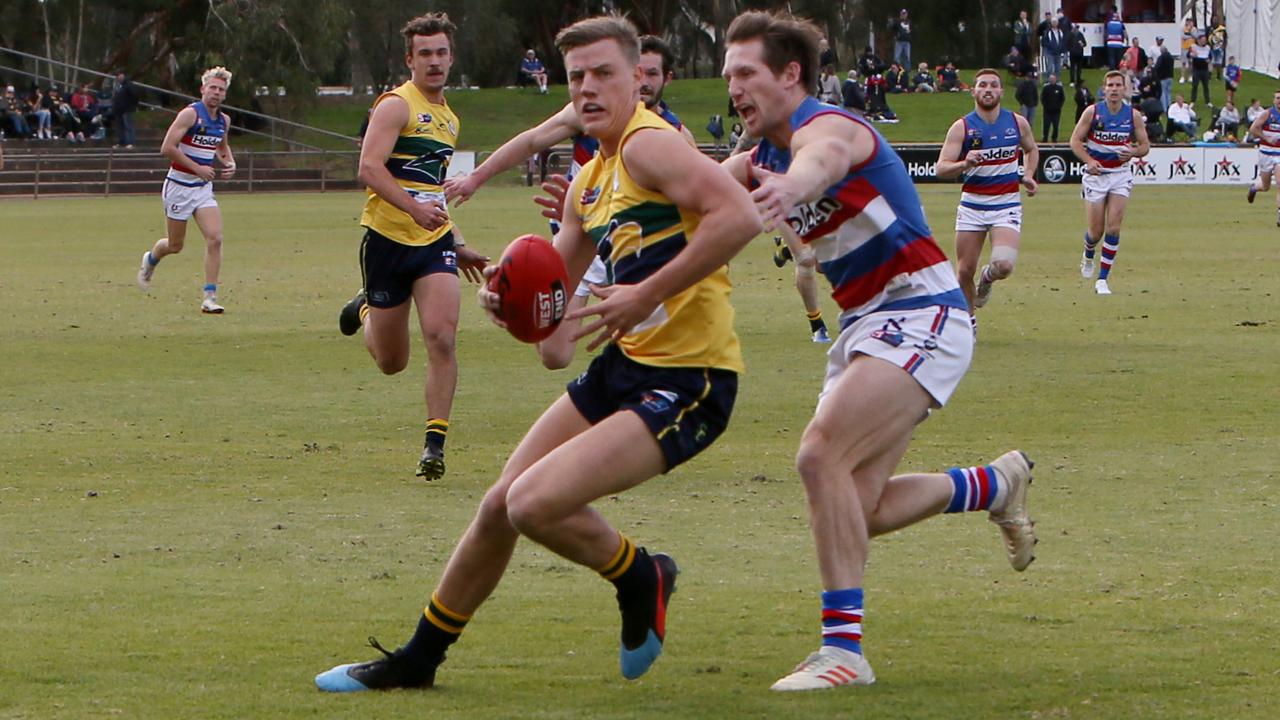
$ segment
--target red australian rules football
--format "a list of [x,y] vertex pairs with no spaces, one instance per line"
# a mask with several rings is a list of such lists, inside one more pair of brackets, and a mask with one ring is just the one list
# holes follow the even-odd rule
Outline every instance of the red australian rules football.
[[488,281],[488,289],[500,297],[500,307],[496,314],[505,322],[511,335],[522,342],[535,343],[548,337],[556,330],[564,316],[568,299],[566,288],[568,282],[566,269],[562,258],[549,241],[537,235],[527,234],[517,238],[508,245],[498,263],[498,270]]

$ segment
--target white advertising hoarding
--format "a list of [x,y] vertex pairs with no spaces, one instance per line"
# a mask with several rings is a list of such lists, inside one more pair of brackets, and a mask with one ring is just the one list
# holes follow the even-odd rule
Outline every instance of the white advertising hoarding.
[[1154,147],[1145,158],[1137,158],[1131,163],[1136,183],[1151,184],[1240,184],[1250,182],[1256,175],[1256,161],[1257,151],[1253,149],[1228,147]]

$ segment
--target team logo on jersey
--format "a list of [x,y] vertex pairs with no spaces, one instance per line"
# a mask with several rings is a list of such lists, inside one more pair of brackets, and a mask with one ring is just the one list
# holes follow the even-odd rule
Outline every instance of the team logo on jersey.
[[420,124],[431,124],[433,117],[430,113],[419,113],[417,116],[417,122]]
[[879,340],[893,347],[899,347],[904,341],[904,336],[901,330],[901,326],[897,321],[891,320],[884,324],[881,328],[873,331],[869,336],[873,339]]
[[579,200],[580,204],[585,205],[589,205],[595,203],[598,199],[600,195],[600,189],[597,187],[593,187],[584,189]]
[[1006,129],[1004,134],[1006,138],[1008,138],[1016,136],[1018,131],[1016,127],[1011,127]]
[[453,135],[457,135],[458,131],[456,126],[454,122],[451,120],[446,123],[449,133]]

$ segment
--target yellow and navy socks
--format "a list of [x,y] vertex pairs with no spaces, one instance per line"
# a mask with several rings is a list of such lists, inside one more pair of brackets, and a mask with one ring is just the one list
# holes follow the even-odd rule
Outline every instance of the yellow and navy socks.
[[419,620],[418,626],[412,638],[400,651],[412,661],[419,663],[438,663],[445,650],[457,640],[471,617],[450,610],[441,603],[437,594],[433,593],[430,601]]
[[1003,486],[996,472],[991,465],[966,468],[951,468],[947,472],[953,482],[953,492],[950,502],[943,512],[948,513],[987,510],[1000,499]]
[[629,595],[634,592],[641,592],[657,583],[657,572],[646,551],[642,548],[637,548],[631,540],[619,531],[620,547],[607,564],[597,570],[600,576],[614,584],[621,596]]
[[811,313],[807,312],[806,314],[810,324],[811,332],[817,332],[826,328],[825,324],[822,318],[822,314],[821,310],[817,310]]
[[425,441],[425,445],[433,447],[437,450],[443,451],[449,427],[449,420],[442,418],[431,418],[426,422]]
[[821,594],[822,610],[822,645],[837,647],[854,653],[861,654],[863,608],[863,588],[848,588],[839,590],[825,591]]

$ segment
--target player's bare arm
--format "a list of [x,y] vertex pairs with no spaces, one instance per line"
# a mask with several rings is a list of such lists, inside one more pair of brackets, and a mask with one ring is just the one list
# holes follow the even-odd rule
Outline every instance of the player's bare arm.
[[446,180],[443,186],[447,200],[458,206],[466,201],[486,182],[496,175],[517,166],[531,156],[569,139],[583,131],[581,122],[571,102],[556,113],[539,124],[516,135],[501,146],[472,172],[467,175]]
[[390,95],[383,98],[374,109],[361,150],[359,165],[359,179],[381,198],[410,216],[420,226],[428,230],[437,229],[449,220],[446,209],[436,202],[419,203],[397,183],[385,165],[399,135],[400,130],[408,121],[409,107],[404,99],[394,95]]
[[1035,178],[1035,174],[1039,165],[1040,152],[1029,123],[1022,115],[1014,114],[1020,133],[1020,147],[1022,151],[1024,172],[1020,180],[1021,184],[1026,188],[1028,197],[1033,197],[1038,189],[1038,183]]
[[[1128,151],[1127,155],[1131,157],[1144,157],[1150,152],[1150,139],[1140,113],[1135,108],[1133,122],[1135,141],[1126,147]],[[1125,154],[1126,153],[1122,153],[1122,158]]]
[[1095,175],[1101,173],[1101,166],[1099,162],[1088,154],[1085,144],[1086,137],[1093,122],[1095,112],[1094,107],[1090,106],[1084,111],[1072,132],[1070,140],[1070,146],[1074,155],[1085,165],[1087,173]]
[[751,153],[739,153],[730,156],[721,162],[721,167],[725,169],[738,183],[745,187],[749,187],[751,172]]
[[799,203],[814,201],[849,172],[849,168],[870,158],[876,147],[874,136],[860,125],[838,116],[820,116],[793,134],[791,141],[792,161],[790,168],[785,174],[774,173],[760,168],[752,168],[752,174],[761,185],[750,194],[767,229],[779,227]]
[[223,167],[220,174],[222,179],[228,179],[234,176],[236,169],[236,163],[229,143],[229,139],[231,130],[231,123],[230,118],[226,113],[222,113],[222,118],[226,131],[219,146],[216,151],[216,155]]
[[935,168],[936,176],[943,179],[953,179],[970,170],[977,165],[976,155],[972,151],[961,158],[964,135],[964,120],[956,120],[949,129],[940,152]]
[[1259,142],[1262,138],[1262,129],[1268,119],[1268,112],[1261,112],[1255,119],[1249,128],[1248,133],[1251,138]]
[[596,314],[600,318],[579,330],[574,339],[602,331],[588,346],[589,351],[608,339],[620,337],[650,316],[662,301],[684,290],[726,263],[761,231],[762,225],[744,188],[714,161],[692,148],[677,134],[655,130],[640,130],[623,148],[621,160],[634,180],[643,187],[663,194],[684,212],[702,216],[698,227],[678,256],[642,283],[593,289],[602,302],[565,317],[569,320]]
[[455,225],[452,229],[454,244],[455,260],[460,273],[468,280],[472,282],[482,282],[483,278],[482,272],[486,266],[490,258],[469,248],[466,243],[459,228]]
[[162,143],[162,153],[167,159],[206,181],[212,181],[216,175],[213,167],[199,164],[181,151],[180,146],[181,140],[190,128],[194,126],[197,118],[196,111],[188,106],[179,112],[168,129]]

